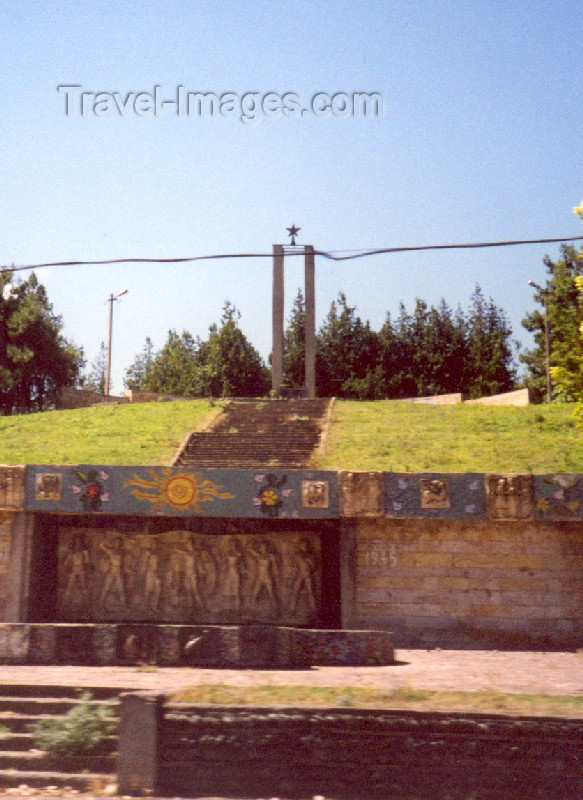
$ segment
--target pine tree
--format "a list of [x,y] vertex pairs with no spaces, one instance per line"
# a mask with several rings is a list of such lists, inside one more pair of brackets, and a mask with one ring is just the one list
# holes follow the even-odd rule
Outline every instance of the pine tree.
[[90,390],[103,395],[105,394],[105,388],[107,365],[108,355],[107,348],[102,340],[98,353],[92,363],[89,372],[81,382],[84,389]]
[[0,414],[25,413],[53,408],[60,388],[74,385],[84,364],[83,351],[61,335],[62,318],[54,313],[44,287],[38,281],[33,272],[27,280],[15,284],[11,283],[11,272],[0,270]]
[[515,384],[515,373],[511,340],[512,330],[505,312],[498,308],[490,297],[487,302],[480,287],[476,285],[470,304],[467,321],[468,329],[468,349],[466,366],[464,377],[464,392],[473,398],[492,395],[511,390]]
[[305,379],[305,305],[302,292],[299,288],[294,300],[290,317],[284,335],[283,348],[284,346],[283,364],[284,378],[283,383],[285,387],[300,389],[304,387]]
[[257,351],[248,341],[238,325],[240,314],[234,305],[227,300],[224,305],[220,328],[213,324],[209,330],[209,339],[201,346],[200,359],[205,394],[216,396],[225,396],[254,397],[267,395],[270,384],[269,373]]
[[147,380],[148,369],[153,361],[154,355],[154,351],[153,344],[150,338],[146,337],[145,343],[142,352],[135,357],[134,361],[126,371],[124,379],[124,384],[127,389],[138,391],[139,390],[145,390],[145,384]]
[[546,305],[549,329],[550,351],[550,365],[569,371],[577,370],[577,364],[583,355],[581,341],[579,334],[579,296],[575,278],[583,274],[583,260],[573,247],[563,244],[561,248],[561,258],[557,261],[553,261],[547,256],[544,260],[549,277],[544,292],[537,290],[534,296],[535,301],[540,304],[541,308],[527,314],[522,323],[527,330],[534,334],[535,348],[520,356],[520,360],[527,365],[528,373],[526,383],[533,392],[536,399],[542,399],[546,391],[545,303]]
[[345,294],[340,293],[337,301],[333,301],[325,321],[318,334],[316,368],[318,395],[323,396],[353,397],[360,399],[371,399],[382,396],[383,389],[380,363],[381,347],[378,335],[356,315],[356,309],[348,305]]

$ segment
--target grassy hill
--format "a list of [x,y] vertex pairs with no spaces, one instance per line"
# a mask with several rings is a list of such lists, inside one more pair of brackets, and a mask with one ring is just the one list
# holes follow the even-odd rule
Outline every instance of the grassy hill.
[[[583,472],[583,435],[576,429],[570,405],[533,406],[525,408],[464,406],[432,406],[384,401],[372,402],[338,401],[335,406],[324,453],[313,462],[314,467],[335,470],[377,470],[413,472],[502,471],[533,472]],[[192,401],[110,406],[0,418],[0,463],[139,465],[168,464],[186,435],[204,426],[220,409],[220,404],[198,400]]]
[[130,405],[106,405],[92,408],[50,412],[0,418],[0,464],[56,464],[153,465],[165,465],[169,463],[186,435],[192,431],[202,427],[219,412],[221,405],[204,400],[150,403]]
[[576,427],[572,414],[574,406],[566,404],[523,407],[491,407],[470,405],[436,406],[387,401],[369,402],[344,402],[335,405],[324,455],[318,459],[317,466],[324,469],[423,472],[508,471],[542,473],[547,472],[575,472],[583,470],[583,435]]

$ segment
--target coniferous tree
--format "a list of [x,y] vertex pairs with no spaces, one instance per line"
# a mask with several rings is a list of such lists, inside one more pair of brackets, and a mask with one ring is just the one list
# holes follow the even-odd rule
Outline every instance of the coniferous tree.
[[142,352],[135,357],[134,361],[126,371],[124,382],[126,388],[132,390],[145,390],[145,386],[147,379],[148,370],[154,358],[154,349],[153,344],[150,338],[146,337],[145,343]]
[[7,271],[0,271],[0,413],[4,414],[33,412],[53,408],[60,388],[74,385],[84,364],[83,351],[62,336],[62,318],[54,313],[45,289],[38,281],[33,272],[27,280],[17,283],[11,283],[11,274]]
[[263,396],[268,392],[270,383],[269,373],[257,351],[248,341],[238,325],[241,313],[227,300],[224,305],[220,328],[215,325],[211,326],[208,341],[201,346],[200,361],[205,393],[214,396],[227,396],[254,397]]
[[381,349],[378,335],[356,315],[356,309],[348,305],[345,294],[340,293],[337,301],[333,301],[325,321],[318,333],[316,371],[318,392],[319,396],[333,396],[352,397],[360,399],[372,399],[381,395],[383,389],[378,384],[381,379],[379,367]]
[[284,350],[283,361],[284,383],[286,387],[299,389],[303,387],[305,382],[305,305],[302,291],[298,289],[293,305],[287,328],[284,333]]
[[91,365],[89,373],[80,381],[82,388],[104,395],[105,393],[105,388],[107,364],[108,354],[106,344],[102,341],[98,352]]
[[549,278],[544,293],[538,290],[534,294],[534,298],[541,308],[527,314],[521,324],[534,335],[535,347],[520,356],[520,360],[527,365],[528,372],[526,383],[533,391],[536,399],[543,399],[546,389],[545,307],[546,303],[549,330],[550,352],[550,366],[571,371],[576,370],[578,361],[583,357],[581,340],[579,334],[579,295],[575,279],[583,273],[583,259],[572,246],[562,244],[561,249],[561,258],[555,262],[547,256],[544,260]]
[[463,391],[473,398],[492,395],[511,390],[515,384],[515,373],[512,348],[510,341],[512,332],[506,313],[496,306],[491,298],[487,302],[480,287],[476,285],[470,304],[467,323],[468,327],[468,353],[463,383],[464,387]]

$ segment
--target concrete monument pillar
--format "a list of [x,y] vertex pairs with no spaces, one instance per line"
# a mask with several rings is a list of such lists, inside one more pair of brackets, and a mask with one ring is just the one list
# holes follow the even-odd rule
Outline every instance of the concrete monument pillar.
[[284,251],[282,245],[273,245],[273,285],[272,318],[273,345],[272,350],[272,389],[274,393],[279,393],[283,377],[283,346],[284,324]]
[[305,257],[305,338],[304,342],[305,350],[305,391],[308,398],[316,397],[315,372],[316,346],[315,325],[315,270],[314,247],[307,244],[304,249]]
[[[283,379],[284,305],[284,245],[273,245],[273,289],[272,312],[272,389],[275,394],[279,393]],[[305,245],[304,250],[305,274],[305,336],[304,340],[305,352],[305,372],[304,381],[305,393],[308,398],[316,397],[315,367],[316,355],[315,313],[315,254],[313,245]],[[292,246],[297,250],[294,237],[299,229],[293,229],[297,232],[292,234]]]

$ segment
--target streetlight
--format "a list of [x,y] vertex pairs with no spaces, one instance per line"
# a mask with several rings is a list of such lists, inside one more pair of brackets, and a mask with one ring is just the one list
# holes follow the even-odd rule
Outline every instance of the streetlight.
[[530,286],[539,290],[543,298],[544,316],[545,349],[546,357],[546,372],[547,394],[547,402],[551,402],[552,393],[550,367],[550,343],[548,317],[548,304],[547,299],[549,291],[530,279],[527,283]]
[[104,392],[105,396],[109,396],[111,371],[112,334],[113,322],[113,302],[128,293],[129,289],[124,289],[115,295],[111,294],[107,301],[110,305],[109,314],[108,343],[107,368]]

